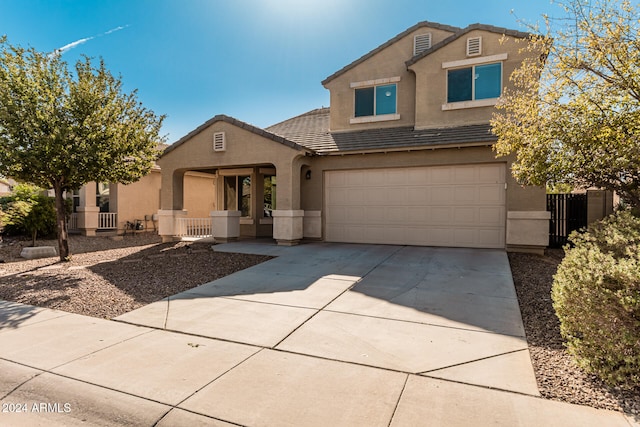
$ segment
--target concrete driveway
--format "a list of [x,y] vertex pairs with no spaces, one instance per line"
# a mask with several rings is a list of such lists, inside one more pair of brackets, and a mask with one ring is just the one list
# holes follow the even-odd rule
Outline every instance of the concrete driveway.
[[[452,425],[630,425],[623,415],[539,399],[506,253],[502,251],[461,249],[313,243],[290,248],[255,242],[239,242],[214,247],[219,251],[267,254],[278,258],[122,315],[115,322],[9,303],[0,303],[0,373],[0,395],[3,405],[26,403],[26,413],[0,412],[0,424],[21,425],[81,424],[150,425],[314,425],[377,426]],[[33,411],[33,404],[58,403],[45,411]]]

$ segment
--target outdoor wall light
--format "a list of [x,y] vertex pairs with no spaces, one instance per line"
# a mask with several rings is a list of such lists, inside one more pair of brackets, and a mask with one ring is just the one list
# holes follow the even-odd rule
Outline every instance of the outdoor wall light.
[[306,175],[305,173],[305,178],[308,180],[312,179],[311,178],[311,170],[307,170]]

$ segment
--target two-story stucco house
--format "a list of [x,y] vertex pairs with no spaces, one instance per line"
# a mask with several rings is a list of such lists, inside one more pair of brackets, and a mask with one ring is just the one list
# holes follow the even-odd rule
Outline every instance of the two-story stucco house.
[[177,220],[185,215],[185,172],[196,171],[216,175],[216,210],[212,212],[215,238],[223,240],[244,236],[271,236],[280,244],[294,244],[305,238],[339,242],[542,250],[548,243],[548,221],[544,188],[519,186],[510,175],[510,158],[497,158],[491,147],[496,140],[488,125],[498,98],[509,82],[509,74],[522,62],[521,43],[529,34],[475,23],[465,29],[422,21],[326,78],[322,83],[330,92],[330,108],[317,109],[262,130],[224,115],[217,115],[169,147],[158,161],[162,171],[160,233],[166,241],[174,238]]

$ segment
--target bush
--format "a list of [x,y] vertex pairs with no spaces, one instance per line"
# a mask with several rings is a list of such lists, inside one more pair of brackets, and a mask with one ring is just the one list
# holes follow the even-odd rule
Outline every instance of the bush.
[[570,352],[584,369],[597,375],[610,385],[632,388],[640,384],[640,219],[632,215],[630,211],[620,211],[589,228],[587,232],[571,234],[570,240],[575,247],[565,248],[566,254],[555,275],[552,291],[553,304],[560,322],[561,333]]
[[38,234],[49,236],[55,234],[56,230],[56,221],[55,200],[42,194],[42,190],[38,187],[26,184],[20,184],[15,187],[12,195],[0,198],[0,224],[4,229],[4,233],[15,235],[27,235],[32,237],[34,246]]

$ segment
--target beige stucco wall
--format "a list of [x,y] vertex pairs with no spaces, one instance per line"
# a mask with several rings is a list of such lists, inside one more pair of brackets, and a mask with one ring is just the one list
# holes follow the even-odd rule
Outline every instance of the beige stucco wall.
[[[278,187],[276,203],[279,209],[298,209],[300,204],[299,177],[301,164],[308,162],[304,151],[293,148],[224,121],[216,121],[160,158],[158,162],[162,169],[161,210],[181,210],[185,208],[183,194],[183,175],[188,171],[204,171],[214,173],[221,168],[275,167]],[[213,152],[212,142],[214,132],[225,132],[226,140],[226,152]]]
[[[452,34],[442,30],[420,29],[410,34],[327,83],[325,87],[330,90],[331,107],[330,126],[332,131],[345,131],[386,127],[414,126],[418,128],[427,128],[485,123],[489,121],[494,111],[494,106],[477,107],[445,111],[441,108],[447,99],[447,70],[442,68],[442,63],[469,59],[478,60],[495,55],[507,54],[507,59],[503,61],[502,87],[508,87],[510,74],[520,65],[526,54],[521,52],[525,45],[523,40],[484,30],[473,30],[418,61],[407,68],[405,64],[412,57],[414,35],[426,32],[432,32],[432,46]],[[397,112],[401,119],[371,123],[350,124],[350,119],[354,118],[354,89],[350,87],[351,83],[392,77],[400,77],[397,88]],[[466,43],[468,38],[482,36],[482,56],[466,57]]]
[[[431,28],[421,28],[404,37],[391,46],[377,53],[363,62],[327,83],[325,87],[330,90],[330,119],[332,131],[354,130],[387,127],[413,126],[415,117],[415,75],[407,69],[405,62],[413,57],[414,35],[431,32],[433,46],[453,33]],[[393,77],[400,77],[400,82],[397,83],[397,112],[400,116],[400,120],[396,120],[363,124],[350,124],[350,119],[354,117],[354,89],[350,88],[350,83]]]
[[[127,221],[133,222],[137,219],[144,220],[145,215],[152,215],[157,212],[159,205],[161,175],[159,170],[153,169],[149,174],[143,177],[138,181],[127,185],[117,184],[111,184],[110,189],[110,212],[117,212],[118,230],[122,231]],[[148,227],[153,230],[153,225],[149,221]]]
[[[517,39],[486,31],[474,30],[460,37],[445,47],[436,51],[409,67],[415,72],[416,84],[416,103],[415,128],[423,128],[464,125],[482,123],[487,123],[495,110],[494,106],[476,107],[444,111],[442,107],[447,101],[447,69],[442,68],[443,63],[462,60],[482,60],[486,57],[502,54],[508,54],[506,61],[490,61],[485,63],[502,62],[503,66],[502,75],[502,88],[510,86],[509,77],[512,73],[522,62],[525,56],[520,52],[525,45],[523,39]],[[468,38],[482,36],[482,56],[466,57],[466,43]]]
[[187,211],[187,216],[194,218],[208,218],[211,210],[216,210],[216,176],[212,174],[208,174],[197,172],[187,172],[184,176],[184,207]]

